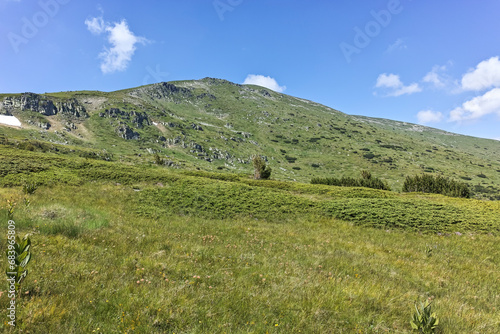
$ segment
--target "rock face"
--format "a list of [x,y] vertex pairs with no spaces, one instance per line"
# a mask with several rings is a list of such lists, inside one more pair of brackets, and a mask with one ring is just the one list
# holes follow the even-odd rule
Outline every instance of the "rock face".
[[128,140],[138,140],[140,137],[139,133],[135,132],[128,126],[124,124],[123,124],[116,129],[117,134],[122,138]]
[[76,99],[70,99],[70,100],[63,102],[59,102],[56,104],[57,108],[57,112],[68,116],[78,118],[83,117],[87,118],[89,116],[88,115],[85,108],[81,105],[79,103]]
[[0,104],[0,114],[11,114],[14,110],[25,111],[31,111],[39,113],[45,116],[52,116],[58,114],[72,118],[89,117],[84,107],[75,99],[71,99],[64,101],[58,101],[54,103],[54,101],[43,95],[32,93],[24,93],[19,96],[13,96],[5,97],[3,101]]

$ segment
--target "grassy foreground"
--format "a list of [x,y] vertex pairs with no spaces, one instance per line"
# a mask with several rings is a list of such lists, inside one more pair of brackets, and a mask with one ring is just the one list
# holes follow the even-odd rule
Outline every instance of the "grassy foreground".
[[[395,333],[409,333],[414,302],[432,300],[443,333],[500,333],[500,202],[450,198],[438,195],[406,194],[363,188],[346,188],[276,181],[256,181],[245,176],[159,168],[147,163],[139,166],[100,161],[76,156],[78,152],[58,154],[25,151],[0,146],[0,222],[3,230],[0,245],[2,252],[7,248],[7,199],[17,203],[14,215],[17,235],[31,234],[33,259],[28,265],[29,275],[23,284],[22,297],[17,299],[17,330],[8,327],[6,282],[0,285],[0,330],[6,333]],[[23,195],[22,184],[35,181],[40,185],[33,195]],[[5,256],[0,256],[0,268],[6,268]]]
[[[1,203],[11,198],[18,201],[15,217],[18,234],[32,233],[33,257],[18,305],[18,329],[25,333],[383,333],[411,333],[409,322],[415,301],[432,300],[444,333],[498,333],[500,329],[500,257],[498,223],[481,225],[480,234],[470,227],[457,234],[445,226],[438,236],[435,226],[419,228],[422,233],[396,226],[378,228],[385,217],[378,217],[377,224],[358,224],[358,220],[339,220],[325,213],[319,203],[330,209],[337,199],[366,201],[393,197],[400,201],[411,201],[401,195],[364,189],[351,190],[303,185],[300,189],[294,184],[282,183],[282,187],[252,186],[256,181],[230,182],[179,174],[176,183],[140,183],[133,185],[97,182],[86,182],[80,185],[41,186],[33,195],[24,196],[19,187],[0,189]],[[254,201],[240,203],[243,207],[233,212],[229,204],[223,212],[217,201],[222,193],[232,189],[232,198],[253,192],[263,201],[275,198],[268,206],[268,213]],[[454,206],[465,208],[478,203],[477,214],[499,211],[483,202],[435,197],[415,199],[431,205],[441,204],[445,211]],[[6,324],[6,310],[8,302],[5,291],[0,298],[1,329],[5,332],[13,332]],[[193,193],[190,184],[196,184],[200,192]],[[2,237],[0,247],[6,249],[6,240]],[[7,216],[4,208],[0,215],[5,222]],[[0,266],[5,267],[7,261],[1,256]],[[23,205],[23,197],[27,197],[31,204]],[[168,189],[177,195],[170,199]]]

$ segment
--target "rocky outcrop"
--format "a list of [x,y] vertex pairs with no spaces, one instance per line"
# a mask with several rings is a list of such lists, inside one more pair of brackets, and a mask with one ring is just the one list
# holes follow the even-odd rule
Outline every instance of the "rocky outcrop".
[[207,98],[213,101],[217,99],[213,94],[205,93],[203,93],[201,94],[195,97],[200,100],[203,99]]
[[33,93],[24,93],[20,95],[5,97],[3,101],[0,104],[0,113],[6,114],[10,114],[14,111],[31,111],[39,113],[45,116],[51,116],[59,114],[72,118],[89,117],[84,107],[75,99],[71,99],[64,101],[59,101],[55,102],[46,96]]
[[105,111],[100,113],[99,112],[99,116],[105,118],[110,118],[119,119],[126,122],[131,122],[134,127],[141,129],[146,125],[151,125],[152,123],[148,116],[145,112],[139,112],[134,110],[130,111],[125,111],[118,108],[105,109]]
[[203,128],[201,126],[194,123],[191,124],[191,128],[192,128],[198,131],[203,131]]
[[140,137],[139,133],[133,131],[128,125],[124,124],[123,124],[116,128],[116,133],[122,138],[128,140],[138,140]]
[[81,105],[79,103],[76,99],[72,99],[65,101],[56,103],[57,111],[57,113],[59,113],[63,115],[68,116],[71,118],[78,118],[83,117],[87,119],[88,115],[85,108]]
[[44,130],[48,130],[51,126],[52,125],[48,122],[36,121],[31,120],[27,120],[26,122],[31,125],[37,126],[38,127]]
[[273,96],[269,93],[270,92],[264,89],[262,89],[261,91],[260,89],[260,94],[265,97],[271,97]]

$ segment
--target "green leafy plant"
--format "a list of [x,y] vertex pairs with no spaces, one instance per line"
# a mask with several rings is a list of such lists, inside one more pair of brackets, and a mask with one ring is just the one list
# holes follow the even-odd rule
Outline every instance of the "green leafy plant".
[[23,189],[22,189],[24,194],[29,195],[33,194],[36,190],[37,190],[38,186],[36,182],[29,182],[25,181],[23,184]]
[[431,257],[432,255],[433,250],[431,246],[427,246],[425,250],[425,252],[427,256],[427,257]]
[[13,219],[14,212],[16,204],[13,200],[7,200],[7,209],[8,219],[11,220]]
[[413,329],[418,331],[418,333],[427,334],[434,333],[437,328],[439,324],[439,320],[434,311],[432,313],[431,302],[420,303],[420,309],[415,303],[415,308],[416,312],[413,315],[412,319],[410,323]]
[[6,274],[9,279],[15,279],[15,289],[18,295],[21,289],[21,285],[26,276],[27,276],[28,272],[25,268],[31,259],[31,254],[30,250],[31,244],[31,240],[27,234],[22,240],[18,237],[15,238],[15,241],[9,239],[9,244],[6,253],[9,265],[7,271],[6,269]]

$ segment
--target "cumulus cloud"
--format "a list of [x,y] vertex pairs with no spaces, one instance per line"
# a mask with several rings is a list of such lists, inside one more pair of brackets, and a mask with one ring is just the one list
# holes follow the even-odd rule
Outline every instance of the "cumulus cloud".
[[258,85],[259,86],[265,87],[277,92],[283,92],[286,90],[286,86],[279,86],[279,85],[275,79],[268,76],[249,74],[251,75],[248,75],[243,83],[244,84]]
[[419,92],[422,90],[418,84],[419,83],[413,83],[409,85],[405,86],[400,79],[399,75],[382,73],[377,79],[377,82],[375,86],[377,88],[386,90],[386,96],[391,96],[395,97],[407,94],[411,94]]
[[470,100],[463,103],[461,107],[456,108],[450,112],[449,121],[454,122],[458,122],[466,120],[471,120],[478,119],[484,116],[491,114],[496,114],[500,116],[500,88],[494,88],[483,95],[474,98]]
[[417,117],[419,124],[422,124],[437,123],[443,120],[443,115],[441,112],[437,112],[430,110],[425,110],[418,112]]
[[478,91],[495,87],[500,87],[500,61],[498,56],[489,59],[481,62],[477,65],[475,69],[472,69],[462,77],[462,88],[465,90],[473,90]]
[[149,41],[145,38],[136,36],[129,28],[125,19],[120,22],[110,23],[105,22],[102,17],[94,17],[85,21],[88,30],[93,34],[97,35],[106,34],[106,38],[109,45],[99,54],[99,58],[102,60],[100,68],[103,73],[111,73],[125,70],[128,66],[136,50],[136,44],[144,44]]

